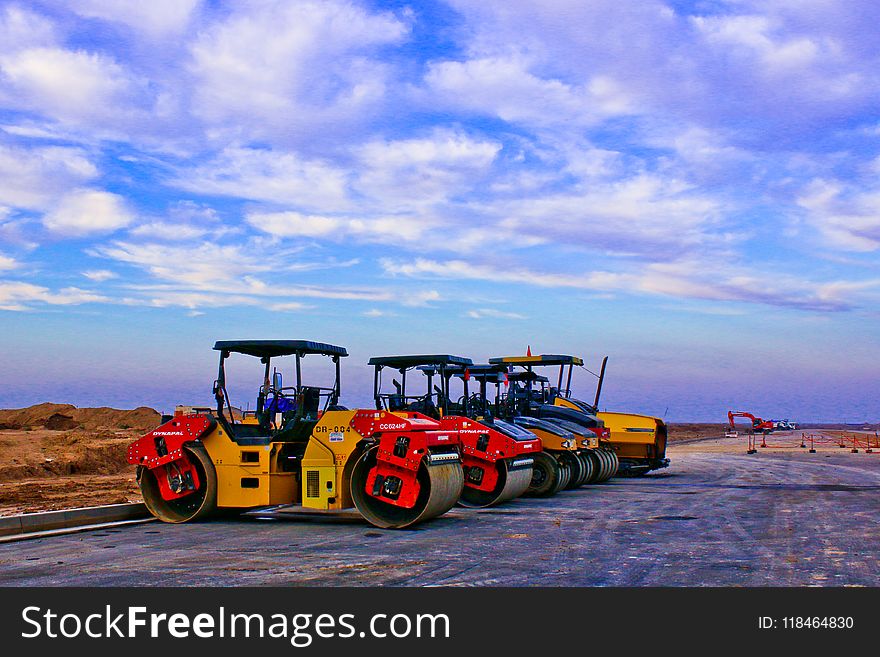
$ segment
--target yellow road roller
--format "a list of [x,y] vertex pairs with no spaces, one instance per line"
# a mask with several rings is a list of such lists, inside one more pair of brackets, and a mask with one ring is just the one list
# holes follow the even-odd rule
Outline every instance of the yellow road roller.
[[[441,426],[439,422],[417,412],[402,417],[377,409],[349,409],[340,405],[340,359],[348,355],[344,347],[303,340],[237,340],[216,342],[214,349],[220,352],[219,374],[213,389],[217,408],[178,412],[128,447],[128,462],[137,466],[137,478],[148,510],[159,519],[173,523],[206,519],[224,511],[235,512],[279,505],[295,505],[322,511],[356,508],[366,520],[380,528],[405,528],[445,513],[459,500],[464,484],[457,431]],[[263,367],[254,410],[242,412],[233,407],[227,389],[226,361],[234,354],[258,358]],[[334,382],[329,388],[304,384],[301,361],[310,356],[328,357],[334,365]],[[272,366],[285,357],[293,362],[295,385],[285,387],[282,370]]]

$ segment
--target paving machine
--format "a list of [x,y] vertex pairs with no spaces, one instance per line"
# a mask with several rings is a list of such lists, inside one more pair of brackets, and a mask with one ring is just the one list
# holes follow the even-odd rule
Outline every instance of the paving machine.
[[[579,436],[578,441],[583,453],[581,458],[592,462],[594,475],[583,483],[601,483],[615,476],[620,468],[616,451],[610,441],[610,432],[593,410],[571,402],[570,389],[573,365],[583,366],[583,362],[579,357],[567,355],[529,355],[523,356],[513,356],[490,358],[488,363],[507,365],[511,370],[509,375],[510,391],[502,400],[505,415],[512,417],[530,417],[545,420],[561,426]],[[551,386],[548,378],[535,373],[535,368],[559,366],[558,381],[555,387]]]
[[[472,364],[471,359],[447,354],[373,357],[368,361],[374,368],[374,396],[377,409],[404,415],[415,411],[437,420],[443,428],[458,433],[464,480],[464,485],[459,502],[460,506],[481,508],[493,506],[520,496],[527,490],[532,480],[534,458],[541,453],[541,442],[534,434],[504,422],[482,422],[469,415],[467,384],[465,380],[464,394],[456,404],[451,401],[450,384],[453,373],[466,371]],[[400,380],[392,379],[393,391],[383,390],[382,381],[385,368],[398,372]],[[421,373],[424,393],[413,392],[419,384],[406,375],[410,373]]]
[[[375,409],[349,409],[340,405],[340,359],[348,355],[343,347],[302,340],[240,340],[216,342],[214,349],[220,352],[219,374],[214,386],[216,409],[182,409],[128,448],[128,462],[137,465],[137,479],[149,512],[163,521],[174,523],[206,519],[223,511],[236,512],[279,505],[298,504],[305,508],[326,511],[355,507],[370,523],[382,528],[404,528],[443,514],[458,502],[464,483],[457,432],[420,413],[395,414]],[[263,368],[254,411],[240,413],[233,408],[227,390],[226,362],[234,353],[258,358]],[[302,360],[310,356],[328,357],[334,365],[334,381],[331,387],[310,386],[303,382]],[[285,356],[294,358],[295,385],[285,387],[282,372],[272,366]]]

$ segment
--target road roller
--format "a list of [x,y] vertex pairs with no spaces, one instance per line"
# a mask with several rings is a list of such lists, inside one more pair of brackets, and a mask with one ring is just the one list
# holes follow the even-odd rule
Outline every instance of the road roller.
[[[529,355],[523,356],[507,356],[488,359],[490,364],[507,365],[511,370],[508,376],[510,390],[501,400],[505,415],[516,417],[530,417],[544,420],[562,427],[576,435],[582,469],[579,482],[570,485],[603,483],[617,474],[619,467],[619,462],[616,451],[610,440],[610,432],[594,413],[560,402],[570,396],[560,393],[564,376],[567,371],[565,392],[569,392],[573,365],[584,364],[579,357],[567,355]],[[551,386],[548,378],[535,372],[535,368],[559,366],[559,379],[556,387]]]
[[[591,460],[585,462],[578,447],[578,435],[553,422],[525,416],[508,416],[508,421],[498,417],[503,411],[502,398],[502,388],[509,384],[509,369],[506,365],[490,364],[477,364],[455,373],[456,377],[463,380],[465,394],[459,402],[460,414],[497,426],[512,427],[538,437],[541,441],[543,451],[533,454],[534,461],[531,480],[524,495],[538,497],[549,497],[566,488],[573,488],[587,481],[593,473]],[[475,380],[478,384],[476,393],[468,394],[467,380]],[[494,385],[494,394],[490,395],[489,385]]]
[[[220,340],[213,346],[220,354],[218,376],[212,388],[217,405],[213,408],[179,407],[174,416],[164,417],[161,425],[129,446],[128,462],[137,466],[137,479],[147,507],[155,517],[173,524],[262,508],[293,504],[323,512],[355,507],[366,520],[379,528],[406,528],[445,513],[457,503],[464,486],[458,432],[421,413],[394,414],[376,409],[349,409],[340,404],[340,359],[348,355],[344,347],[303,340]],[[227,384],[226,362],[235,354],[260,359],[255,409],[242,411],[231,402]],[[317,355],[333,362],[332,385],[324,387],[303,383],[302,361]],[[289,377],[292,364],[295,385],[284,386],[285,370]]]
[[[465,507],[482,508],[493,506],[518,497],[527,490],[532,480],[535,456],[541,454],[541,441],[533,433],[505,422],[477,421],[467,413],[468,401],[467,376],[464,377],[464,393],[456,404],[451,401],[450,384],[454,372],[468,372],[473,365],[470,359],[447,354],[373,357],[368,362],[374,369],[374,398],[378,410],[397,414],[420,413],[437,420],[442,428],[458,434],[464,480],[464,486],[458,504]],[[383,371],[397,372],[399,379],[392,378],[391,386],[382,387]],[[412,375],[419,375],[422,381],[413,382]]]

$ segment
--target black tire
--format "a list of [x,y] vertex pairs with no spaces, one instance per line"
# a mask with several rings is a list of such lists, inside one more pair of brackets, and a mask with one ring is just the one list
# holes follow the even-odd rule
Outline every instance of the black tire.
[[154,471],[139,465],[137,472],[137,478],[145,504],[150,512],[160,520],[170,523],[179,523],[204,520],[216,515],[217,511],[217,475],[213,464],[204,447],[198,443],[192,443],[182,447],[196,470],[199,481],[199,488],[191,494],[176,500],[166,500],[161,497],[157,477],[164,475],[164,467]]
[[603,449],[595,449],[594,452],[601,462],[600,474],[595,483],[602,483],[608,480],[611,470],[611,463],[609,458]]
[[534,455],[533,473],[531,484],[527,490],[526,495],[534,497],[548,497],[554,495],[559,489],[560,480],[562,476],[562,469],[560,464],[554,456],[547,452],[541,452]]
[[559,456],[561,461],[570,471],[570,478],[565,487],[566,490],[574,489],[582,485],[584,476],[586,472],[583,462],[579,459],[576,452],[561,452]]
[[565,463],[560,463],[561,473],[560,479],[558,484],[558,488],[553,492],[558,492],[566,488],[571,478],[571,469]]
[[612,478],[618,476],[620,465],[619,459],[615,451],[609,449],[607,452],[609,455],[612,464],[611,473],[609,478]]
[[592,474],[586,483],[591,484],[599,483],[603,468],[602,465],[602,461],[592,448],[581,452],[582,457],[590,460],[592,467]]
[[581,486],[590,483],[595,478],[597,471],[598,463],[595,459],[591,457],[589,451],[583,450],[578,452],[578,457],[584,465],[584,476]]

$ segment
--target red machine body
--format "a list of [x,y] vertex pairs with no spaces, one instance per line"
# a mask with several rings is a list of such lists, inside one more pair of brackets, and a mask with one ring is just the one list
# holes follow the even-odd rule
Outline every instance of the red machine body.
[[440,420],[440,425],[449,430],[458,432],[462,464],[465,474],[465,485],[482,491],[493,491],[497,485],[499,473],[497,467],[486,467],[486,464],[494,464],[500,459],[507,459],[543,451],[539,437],[527,441],[517,440],[486,424],[461,416],[443,416]]
[[735,430],[735,422],[734,418],[739,417],[745,417],[752,421],[752,429],[755,431],[760,431],[764,433],[768,433],[772,432],[774,428],[774,424],[772,420],[765,420],[750,413],[741,411],[729,411],[728,414],[729,423],[731,428]]
[[423,460],[459,460],[459,431],[454,427],[448,427],[420,413],[410,411],[397,413],[364,410],[357,412],[351,422],[351,428],[366,438],[378,438],[378,445],[375,466],[371,469],[366,482],[366,492],[392,505],[407,508],[415,507],[421,488],[417,473]]
[[197,471],[183,450],[185,444],[199,439],[214,427],[215,421],[210,415],[191,414],[189,415],[177,415],[133,443],[128,448],[127,459],[130,464],[139,465],[158,472],[156,477],[162,498],[166,500],[173,500],[186,496],[199,488],[199,479]]

